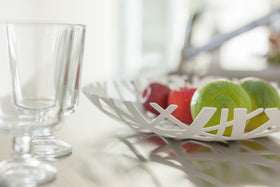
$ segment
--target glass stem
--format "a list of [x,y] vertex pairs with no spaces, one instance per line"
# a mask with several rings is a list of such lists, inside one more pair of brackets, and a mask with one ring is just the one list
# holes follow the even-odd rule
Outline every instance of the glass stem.
[[36,134],[38,135],[31,137],[35,140],[40,140],[45,139],[50,140],[51,139],[55,139],[55,135],[54,137],[53,133],[49,132],[47,133],[46,133]]
[[31,156],[31,137],[29,136],[17,136],[13,138],[13,157],[16,159],[24,160],[30,158]]

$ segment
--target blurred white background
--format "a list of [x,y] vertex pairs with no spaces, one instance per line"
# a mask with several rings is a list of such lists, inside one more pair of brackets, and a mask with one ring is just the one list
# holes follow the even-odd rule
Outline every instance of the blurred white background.
[[[114,77],[117,73],[119,63],[118,56],[118,49],[119,11],[119,0],[8,0],[10,1],[0,0],[0,18],[1,22],[18,21],[51,22],[74,23],[84,24],[87,25],[86,45],[85,48],[82,82],[85,83],[89,81]],[[3,42],[0,43],[2,50],[3,48]],[[2,56],[5,51],[1,50]]]
[[[185,29],[189,14],[197,10],[202,9],[204,14],[198,23],[192,41],[194,45],[200,45],[207,42],[214,34],[226,32],[241,26],[248,22],[253,20],[266,14],[273,8],[272,4],[279,5],[279,0],[274,0],[270,1],[264,0],[238,0],[227,2],[220,0],[103,0],[0,0],[0,20],[3,22],[14,21],[57,22],[86,24],[87,28],[86,42],[84,60],[82,83],[85,84],[91,81],[106,79],[111,79],[116,77],[137,76],[150,72],[154,74],[154,70],[171,71],[175,68],[179,61],[181,47],[183,46]],[[246,34],[227,44],[221,49],[222,55],[220,55],[221,65],[224,69],[243,70],[262,70],[266,66],[256,58],[254,62],[249,60],[248,54],[255,54],[256,56],[265,54],[268,47],[267,42],[268,30],[265,28],[259,28],[253,32]],[[3,43],[0,43],[0,49],[4,49]],[[1,50],[2,55],[6,50]]]

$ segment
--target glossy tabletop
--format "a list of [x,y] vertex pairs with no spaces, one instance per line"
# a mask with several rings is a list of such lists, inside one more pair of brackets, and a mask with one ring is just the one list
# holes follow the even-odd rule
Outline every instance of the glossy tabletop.
[[[141,187],[145,186],[150,187],[167,187],[174,186],[178,187],[207,186],[231,186],[235,187],[242,186],[279,186],[280,180],[280,135],[276,134],[264,138],[249,140],[226,142],[203,142],[192,140],[179,141],[170,139],[161,138],[153,134],[140,134],[133,131],[118,122],[111,119],[101,112],[82,94],[81,96],[79,109],[71,116],[66,116],[63,127],[56,133],[57,137],[69,143],[73,146],[73,151],[72,155],[51,162],[58,168],[58,174],[57,179],[53,182],[41,186],[46,187],[63,187],[67,186],[84,187]],[[3,160],[9,157],[11,152],[11,136],[1,134],[0,139],[0,159]]]

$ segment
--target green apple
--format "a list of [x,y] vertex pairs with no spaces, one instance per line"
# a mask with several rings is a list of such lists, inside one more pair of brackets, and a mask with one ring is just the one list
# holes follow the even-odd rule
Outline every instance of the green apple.
[[[246,108],[248,113],[252,111],[251,104],[251,100],[249,96],[245,90],[239,85],[229,80],[219,79],[210,82],[197,89],[192,98],[191,103],[191,113],[194,120],[200,112],[203,107],[215,107],[218,109],[209,121],[205,126],[206,127],[214,126],[220,124],[221,109],[225,108],[229,109],[228,117],[228,121],[233,120],[234,108]],[[232,126],[225,128],[224,136],[231,136]],[[213,131],[209,133],[217,134],[217,131]]]
[[[278,91],[268,82],[259,78],[253,77],[246,77],[248,78],[241,79],[240,82],[240,86],[242,86],[249,95],[251,99],[252,106],[252,110],[254,110],[258,108],[279,108],[280,110],[280,99]],[[268,117],[266,116],[264,112],[261,113],[250,120],[246,127],[246,131],[250,131],[258,127],[267,121],[268,121]]]

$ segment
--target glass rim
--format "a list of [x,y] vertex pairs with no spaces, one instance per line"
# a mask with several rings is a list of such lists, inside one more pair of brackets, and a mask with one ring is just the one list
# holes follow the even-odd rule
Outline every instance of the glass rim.
[[0,21],[0,24],[5,25],[44,25],[48,26],[46,25],[53,26],[62,26],[84,28],[84,30],[87,26],[84,24],[69,23],[57,22],[31,22],[25,21],[27,22],[21,21],[23,22],[19,21],[14,21],[16,22],[10,21],[6,21],[8,22],[3,22],[1,23]]

